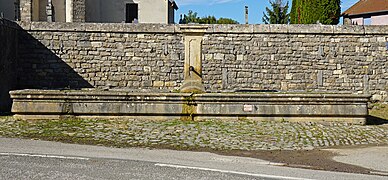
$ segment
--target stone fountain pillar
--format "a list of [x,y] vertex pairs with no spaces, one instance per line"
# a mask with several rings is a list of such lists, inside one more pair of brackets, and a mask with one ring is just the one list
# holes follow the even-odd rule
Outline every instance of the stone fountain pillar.
[[182,86],[180,90],[183,92],[200,93],[205,91],[204,86],[202,80],[202,45],[204,33],[206,32],[207,26],[197,25],[183,25],[179,27],[184,36],[185,51],[184,68],[184,81]]

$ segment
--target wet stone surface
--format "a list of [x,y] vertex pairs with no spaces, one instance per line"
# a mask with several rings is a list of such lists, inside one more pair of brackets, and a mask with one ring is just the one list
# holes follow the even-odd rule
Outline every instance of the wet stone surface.
[[210,120],[197,122],[189,121],[172,120],[168,121],[142,121],[130,119],[110,120],[76,119],[72,119],[49,121],[25,121],[19,120],[9,117],[0,117],[0,137],[10,137],[27,138],[87,144],[95,144],[122,147],[154,147],[184,149],[199,149],[203,148],[217,150],[307,150],[326,147],[377,144],[384,144],[388,143],[388,125],[370,126],[362,126],[343,123],[320,124],[310,123],[272,122],[268,121],[222,121]]

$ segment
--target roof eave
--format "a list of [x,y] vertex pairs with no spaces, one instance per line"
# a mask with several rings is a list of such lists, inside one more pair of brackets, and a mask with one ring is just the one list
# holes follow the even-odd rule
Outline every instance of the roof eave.
[[357,16],[371,14],[382,13],[387,12],[387,16],[388,14],[388,10],[382,10],[384,11],[379,11],[367,12],[355,14],[346,14],[345,12],[340,15],[343,16],[345,17],[346,16]]
[[169,0],[169,1],[172,5],[172,7],[176,10],[180,9],[179,8],[174,0]]

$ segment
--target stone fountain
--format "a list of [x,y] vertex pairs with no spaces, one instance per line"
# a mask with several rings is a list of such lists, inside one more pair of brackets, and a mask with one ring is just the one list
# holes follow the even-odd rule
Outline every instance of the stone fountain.
[[129,118],[158,120],[175,119],[190,120],[213,119],[267,120],[288,121],[305,121],[312,122],[333,121],[348,122],[356,124],[365,124],[368,113],[367,105],[370,95],[343,94],[315,93],[205,93],[202,77],[202,43],[207,27],[199,25],[186,25],[180,27],[184,37],[185,52],[184,67],[184,80],[179,93],[156,93],[113,91],[81,90],[19,90],[9,92],[13,101],[12,111],[16,117],[24,119],[57,119],[69,117],[92,118]]

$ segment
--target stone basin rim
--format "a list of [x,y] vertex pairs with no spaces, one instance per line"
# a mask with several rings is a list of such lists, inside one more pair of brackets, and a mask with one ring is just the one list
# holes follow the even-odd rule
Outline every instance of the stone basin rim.
[[297,92],[259,92],[251,93],[253,92],[245,93],[236,92],[214,93],[198,93],[200,94],[192,93],[168,92],[139,92],[117,91],[102,91],[94,90],[96,91],[88,90],[89,91],[81,90],[38,90],[34,89],[32,90],[15,90],[9,92],[11,96],[34,95],[56,95],[79,96],[113,96],[111,95],[118,96],[161,96],[184,97],[192,96],[195,97],[256,97],[307,97],[311,98],[315,97],[322,98],[339,98],[343,97],[350,98],[369,98],[372,96],[369,94],[342,93],[330,92],[307,92],[303,93]]

